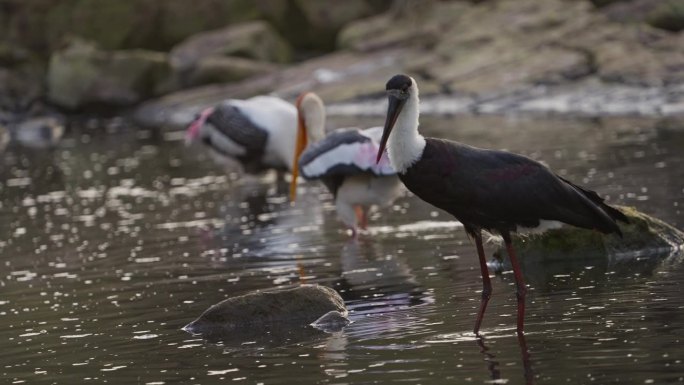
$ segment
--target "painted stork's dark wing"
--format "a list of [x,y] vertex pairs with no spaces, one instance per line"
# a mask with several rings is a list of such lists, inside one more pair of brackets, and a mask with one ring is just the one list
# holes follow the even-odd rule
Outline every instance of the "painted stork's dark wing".
[[375,159],[379,146],[367,132],[354,129],[341,129],[332,132],[321,140],[310,145],[300,156],[299,165],[301,175],[307,179],[316,179],[334,176],[342,176],[363,173],[370,173],[377,176],[395,175],[396,171],[392,168],[385,154],[377,165]]
[[627,219],[619,211],[606,205],[596,193],[578,187],[560,178],[540,163],[523,156],[501,151],[479,149],[450,141],[428,138],[423,157],[400,177],[409,189],[423,199],[453,214],[467,226],[498,230],[515,230],[515,226],[532,227],[539,225],[539,220],[558,220],[575,226],[599,230],[608,233],[620,233],[615,221]]
[[218,105],[208,117],[207,122],[211,124],[221,133],[237,144],[245,148],[247,152],[256,152],[260,153],[264,151],[268,137],[268,132],[264,129],[256,125],[242,112],[240,108],[228,103],[223,103]]

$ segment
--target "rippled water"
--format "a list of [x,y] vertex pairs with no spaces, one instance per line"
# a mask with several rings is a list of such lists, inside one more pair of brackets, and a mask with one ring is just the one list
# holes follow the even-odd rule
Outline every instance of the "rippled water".
[[[684,298],[681,288],[684,272],[680,259],[626,261],[586,260],[525,268],[530,287],[526,330],[529,358],[522,355],[515,333],[515,299],[512,275],[505,273],[493,279],[494,295],[483,323],[484,343],[478,343],[471,334],[482,286],[474,247],[454,220],[407,194],[388,210],[372,215],[370,233],[352,242],[337,221],[329,195],[317,184],[308,185],[294,208],[285,199],[286,186],[272,175],[244,178],[220,168],[195,149],[186,149],[178,135],[158,135],[121,128],[107,135],[93,135],[95,128],[73,130],[54,151],[11,148],[0,157],[0,339],[0,377],[3,383],[93,383],[150,384],[234,382],[252,384],[327,383],[331,384],[412,383],[658,384],[684,382]],[[460,118],[457,125],[447,118],[425,118],[422,123],[424,132],[481,146],[509,149],[545,161],[559,173],[609,196],[611,202],[630,205],[684,228],[684,131],[642,120],[525,120],[497,118]],[[179,330],[214,302],[254,290],[297,285],[303,282],[325,284],[339,290],[349,306],[354,323],[334,335],[304,329],[276,335],[260,331],[221,341],[206,341]],[[337,118],[337,126],[353,120]]]

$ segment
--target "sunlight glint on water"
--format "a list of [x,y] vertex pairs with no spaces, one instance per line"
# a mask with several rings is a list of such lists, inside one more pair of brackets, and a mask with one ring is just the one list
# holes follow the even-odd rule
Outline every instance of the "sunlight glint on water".
[[[187,149],[178,141],[138,140],[132,130],[82,142],[71,140],[52,152],[32,152],[14,147],[0,157],[0,255],[4,273],[0,277],[0,375],[11,383],[192,383],[237,382],[287,385],[295,372],[299,383],[524,383],[531,378],[538,384],[579,383],[678,383],[683,381],[684,303],[680,288],[684,272],[677,257],[661,262],[634,261],[616,264],[600,261],[525,267],[530,285],[527,324],[530,359],[526,369],[515,333],[515,295],[511,273],[493,278],[494,294],[483,325],[484,344],[478,344],[471,332],[479,302],[481,286],[474,247],[457,221],[408,195],[383,212],[372,215],[369,233],[352,243],[337,221],[329,195],[317,184],[303,186],[304,194],[293,207],[285,198],[287,186],[276,184],[273,175],[243,178],[219,168],[196,149]],[[595,121],[547,120],[532,121],[497,118],[458,118],[458,128],[446,118],[426,118],[420,126],[429,134],[457,139],[474,145],[513,150],[544,161],[563,176],[582,183],[621,204],[633,205],[682,229],[684,197],[684,134],[652,128],[653,122],[622,119]],[[276,336],[264,331],[223,341],[206,341],[179,330],[209,306],[228,297],[259,289],[297,285],[303,282],[325,284],[338,290],[346,300],[353,322],[343,332]],[[359,122],[339,117],[338,126]]]

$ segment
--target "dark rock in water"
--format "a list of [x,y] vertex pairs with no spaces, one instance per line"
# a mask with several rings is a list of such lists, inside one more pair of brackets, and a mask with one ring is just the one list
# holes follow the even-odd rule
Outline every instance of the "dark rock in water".
[[243,331],[252,331],[274,328],[281,329],[295,328],[310,324],[329,312],[336,311],[343,318],[347,313],[343,300],[335,290],[317,285],[304,285],[293,289],[271,292],[256,292],[237,297],[227,299],[210,307],[198,318],[182,328],[189,333],[210,336],[229,334],[238,330]]
[[[527,264],[558,261],[600,259],[630,259],[647,257],[655,259],[661,259],[684,250],[684,233],[662,221],[642,213],[631,207],[618,206],[623,213],[628,216],[631,224],[618,223],[623,234],[623,239],[616,235],[605,235],[596,231],[582,229],[570,226],[549,230],[542,234],[520,235],[514,237],[514,246],[520,258]],[[509,263],[506,253],[502,246],[494,255]]]

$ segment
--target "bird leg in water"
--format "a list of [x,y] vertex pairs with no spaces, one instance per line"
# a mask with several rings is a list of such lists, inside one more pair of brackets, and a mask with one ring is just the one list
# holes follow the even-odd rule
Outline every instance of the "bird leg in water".
[[523,364],[525,383],[527,385],[532,385],[534,382],[534,373],[532,368],[530,355],[525,336],[524,334],[520,333],[518,336],[518,340],[521,351],[521,356]]
[[502,236],[504,240],[514,273],[517,290],[516,294],[517,298],[517,331],[519,335],[524,333],[525,298],[527,290],[516,255],[509,232],[502,232]]
[[357,204],[354,208],[356,215],[357,223],[359,228],[363,230],[367,229],[368,222],[367,213],[363,208],[362,206],[358,205]]
[[474,333],[478,336],[481,324],[488,302],[491,296],[492,290],[488,269],[486,261],[486,257],[484,252],[481,232],[479,229],[474,236],[475,240],[480,263],[481,272],[483,284],[482,297],[474,329]]
[[484,361],[487,362],[488,370],[490,374],[491,381],[491,383],[497,383],[497,380],[501,380],[501,374],[498,368],[500,363],[495,360],[496,356],[489,352],[490,348],[486,346],[484,341],[484,337],[477,335],[476,341],[479,347],[480,347],[480,351],[484,357]]

